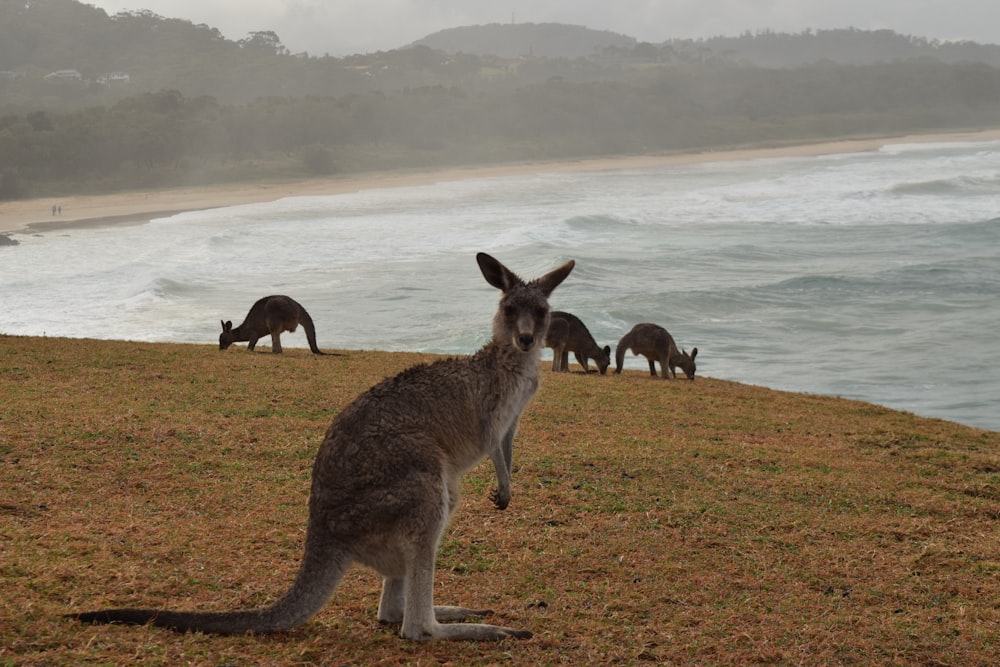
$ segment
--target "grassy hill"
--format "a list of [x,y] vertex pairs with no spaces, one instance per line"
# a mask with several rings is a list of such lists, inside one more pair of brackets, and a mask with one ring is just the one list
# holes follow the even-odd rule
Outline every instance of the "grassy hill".
[[0,581],[0,665],[163,664],[553,665],[564,664],[993,664],[1000,625],[1000,435],[848,400],[787,393],[706,378],[668,383],[634,371],[618,376],[544,373],[543,387],[524,417],[516,446],[512,506],[500,513],[488,501],[493,469],[486,462],[465,478],[465,498],[440,547],[435,601],[493,609],[495,622],[534,631],[534,639],[490,645],[406,642],[375,622],[379,580],[370,570],[354,567],[324,610],[304,627],[276,636],[223,638],[132,627],[84,626],[60,617],[65,613],[115,604],[217,609],[265,604],[282,594],[293,578],[302,545],[312,458],[334,414],[367,386],[429,356],[364,350],[322,358],[294,348],[282,356],[202,346],[0,336]]

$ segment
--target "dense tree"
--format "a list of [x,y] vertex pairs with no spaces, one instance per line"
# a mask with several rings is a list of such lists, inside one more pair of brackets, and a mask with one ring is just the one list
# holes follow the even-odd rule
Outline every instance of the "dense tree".
[[[764,32],[727,40],[677,41],[659,45],[623,40],[581,56],[507,59],[483,53],[449,53],[426,46],[342,58],[290,56],[275,32],[261,31],[233,43],[214,29],[141,11],[107,16],[102,10],[70,0],[0,0],[0,199],[78,190],[141,187],[282,175],[288,177],[361,170],[706,148],[763,141],[802,141],[873,132],[902,132],[994,125],[1000,116],[1000,69],[971,56],[993,54],[993,46],[941,44],[888,32],[834,31],[786,35]],[[824,54],[795,66],[767,67],[747,63],[750,55],[782,47],[788,54]],[[580,49],[581,29],[563,26],[553,33]],[[844,47],[866,56],[851,64],[837,64],[835,56]],[[53,70],[69,68],[81,75],[47,77]],[[947,53],[968,56],[960,61],[933,55]],[[120,72],[100,82],[100,73]]]
[[4,197],[43,192],[46,187],[75,188],[181,183],[197,174],[203,179],[240,177],[249,159],[289,175],[390,167],[453,164],[492,160],[552,159],[620,153],[705,148],[758,141],[807,140],[882,131],[901,132],[994,124],[1000,110],[1000,70],[983,65],[912,62],[849,67],[819,66],[784,71],[736,67],[662,69],[656,77],[632,81],[574,82],[558,78],[508,91],[471,93],[462,87],[435,85],[404,89],[396,93],[370,92],[334,97],[267,97],[245,105],[221,105],[210,96],[188,97],[173,89],[129,97],[111,106],[64,112],[38,110],[0,115],[0,171],[5,177]]

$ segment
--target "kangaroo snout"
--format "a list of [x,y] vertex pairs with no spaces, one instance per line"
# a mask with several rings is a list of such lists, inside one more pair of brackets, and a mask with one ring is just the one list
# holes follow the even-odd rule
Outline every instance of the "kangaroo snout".
[[506,336],[513,346],[522,352],[531,352],[544,337],[544,333],[548,311],[534,302],[523,303],[523,298],[519,300],[512,300],[504,310],[507,317],[507,329]]

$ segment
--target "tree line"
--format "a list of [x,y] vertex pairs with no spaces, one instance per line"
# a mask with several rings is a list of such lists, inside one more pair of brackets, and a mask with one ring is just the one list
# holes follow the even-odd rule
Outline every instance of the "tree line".
[[[587,57],[504,57],[483,53],[448,53],[425,46],[339,58],[291,54],[274,32],[258,31],[232,42],[210,27],[139,11],[108,16],[103,10],[72,0],[0,0],[0,199],[266,178],[297,178],[320,174],[716,148],[728,146],[996,125],[1000,103],[1000,68],[971,56],[992,54],[997,47],[939,44],[900,35],[849,31],[794,35],[747,34],[731,40],[673,41],[657,45],[626,40],[599,47],[606,34],[567,25],[507,26],[503,31],[531,29],[531,40],[571,41],[578,54],[592,44]],[[844,43],[876,55],[908,53],[916,57],[846,64],[825,60],[781,68],[747,61],[750,53],[828,54]],[[127,70],[128,83],[99,83],[100,72]],[[53,69],[79,70],[80,79],[46,77]],[[953,61],[926,56],[946,52],[970,57]],[[454,36],[473,34],[484,43],[481,30],[459,29]]]
[[535,85],[483,92],[456,86],[434,85],[336,96],[266,97],[244,104],[223,104],[209,95],[190,96],[171,89],[124,98],[112,105],[65,111],[9,111],[0,115],[0,199],[261,178],[291,178],[368,170],[577,158],[607,155],[688,150],[865,135],[994,126],[1000,110],[1000,69],[978,64],[913,61],[863,66],[815,66],[784,70],[723,66],[669,67],[648,78],[625,81],[576,81],[555,77]]
[[[1000,68],[1000,46],[969,43],[942,43],[887,31],[835,30],[786,34],[767,31],[700,40],[673,39],[659,44],[643,43],[616,33],[560,24],[531,24],[472,26],[450,29],[396,50],[340,57],[290,52],[275,32],[261,29],[237,40],[228,40],[214,27],[178,19],[165,18],[148,11],[127,11],[110,16],[103,10],[76,0],[0,0],[0,110],[68,110],[113,105],[129,96],[175,89],[186,97],[212,96],[222,105],[247,104],[261,97],[343,96],[376,92],[394,94],[409,87],[458,86],[470,92],[500,93],[544,83],[554,78],[578,82],[644,82],[676,68],[729,66],[781,68],[818,65],[869,65],[917,60],[955,64],[977,62]],[[80,78],[50,76],[57,71],[77,72]]]

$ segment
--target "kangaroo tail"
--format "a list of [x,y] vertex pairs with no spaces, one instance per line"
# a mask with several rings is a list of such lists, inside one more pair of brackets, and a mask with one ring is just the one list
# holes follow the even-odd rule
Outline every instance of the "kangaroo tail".
[[617,374],[622,372],[626,350],[630,346],[630,341],[628,335],[620,340],[616,348],[616,355],[615,359],[616,363],[616,368],[615,373]]
[[191,631],[223,635],[244,634],[250,632],[263,634],[284,631],[302,624],[312,617],[323,607],[351,564],[352,559],[344,547],[333,543],[322,530],[314,530],[310,527],[303,558],[293,586],[282,597],[270,606],[254,609],[223,612],[190,612],[148,609],[120,608],[70,614],[65,616],[87,623],[117,623],[135,625],[150,624],[180,632]]
[[326,354],[318,348],[314,323],[310,315],[302,308],[300,312],[299,320],[304,329],[310,349],[313,353],[321,355]]

